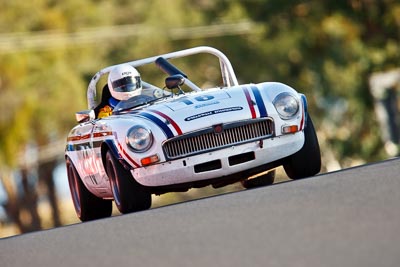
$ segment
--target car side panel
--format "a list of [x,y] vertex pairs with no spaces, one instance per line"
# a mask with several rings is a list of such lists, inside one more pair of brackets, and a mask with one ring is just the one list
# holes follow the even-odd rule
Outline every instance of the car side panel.
[[99,197],[106,198],[111,197],[111,192],[109,188],[109,183],[108,178],[105,173],[101,158],[101,144],[106,136],[103,132],[99,134],[100,130],[96,127],[94,121],[89,123],[83,124],[77,126],[70,132],[66,149],[66,155],[71,158],[84,184],[90,192]]

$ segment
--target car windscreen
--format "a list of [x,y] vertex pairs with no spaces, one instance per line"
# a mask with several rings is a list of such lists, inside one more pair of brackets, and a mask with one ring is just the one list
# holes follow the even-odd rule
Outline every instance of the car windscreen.
[[117,114],[123,111],[124,111],[138,107],[149,103],[157,99],[157,98],[151,96],[145,95],[139,95],[130,98],[126,100],[121,100],[115,107],[113,111],[114,114]]

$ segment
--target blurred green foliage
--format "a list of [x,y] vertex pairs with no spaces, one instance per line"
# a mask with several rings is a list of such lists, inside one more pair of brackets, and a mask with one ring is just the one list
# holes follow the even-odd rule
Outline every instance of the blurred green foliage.
[[[322,152],[330,150],[340,164],[345,165],[352,159],[372,161],[384,158],[385,154],[373,108],[373,101],[368,88],[368,78],[374,71],[383,71],[399,67],[400,57],[400,2],[393,0],[370,0],[326,1],[306,0],[288,1],[276,0],[220,1],[208,0],[135,1],[75,0],[61,1],[53,0],[15,1],[0,0],[0,47],[11,40],[24,40],[24,46],[15,41],[11,48],[0,50],[0,166],[16,166],[19,152],[29,143],[44,145],[55,139],[63,139],[74,124],[74,112],[86,108],[86,89],[91,76],[103,67],[110,65],[200,45],[208,45],[218,48],[230,58],[240,81],[246,83],[252,82],[277,81],[283,82],[306,94],[321,142]],[[126,36],[108,37],[113,25],[130,25],[138,32]],[[96,30],[96,40],[72,41],[74,34]],[[198,27],[231,24],[228,30],[215,33]],[[234,33],[235,26],[247,21],[252,28],[240,33]],[[53,45],[44,38],[62,34],[63,38]],[[38,36],[42,36],[42,45],[28,46]],[[201,64],[196,71],[202,73],[207,64]]]

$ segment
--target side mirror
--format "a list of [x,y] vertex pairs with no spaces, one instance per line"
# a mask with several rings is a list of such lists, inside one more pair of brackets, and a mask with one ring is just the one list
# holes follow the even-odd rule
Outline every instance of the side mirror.
[[93,120],[95,119],[95,115],[94,110],[82,110],[84,111],[80,111],[76,112],[75,117],[76,117],[76,121],[79,123],[87,122],[88,121]]
[[180,74],[175,74],[177,75],[173,75],[166,78],[165,81],[166,87],[169,89],[179,88],[181,86],[185,83],[185,78],[184,76]]

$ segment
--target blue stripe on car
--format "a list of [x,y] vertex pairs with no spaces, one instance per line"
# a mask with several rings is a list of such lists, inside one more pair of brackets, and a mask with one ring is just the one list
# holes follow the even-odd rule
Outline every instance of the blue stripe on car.
[[156,124],[156,125],[160,127],[167,137],[167,138],[171,138],[175,136],[174,135],[170,128],[161,120],[153,115],[152,115],[148,113],[142,112],[138,114],[138,115],[142,116],[150,120]]
[[305,116],[304,121],[305,119],[304,125],[304,129],[307,125],[307,118],[308,108],[307,99],[305,95],[304,94],[300,94],[302,102],[303,102],[304,112],[304,118]]
[[260,117],[267,117],[267,111],[264,102],[260,93],[260,92],[256,86],[251,86],[251,89],[255,97],[256,102],[258,109],[260,113]]
[[303,106],[305,110],[305,114],[306,113],[308,112],[307,108],[308,110],[307,100],[306,96],[304,94],[300,94],[302,102],[303,102]]

